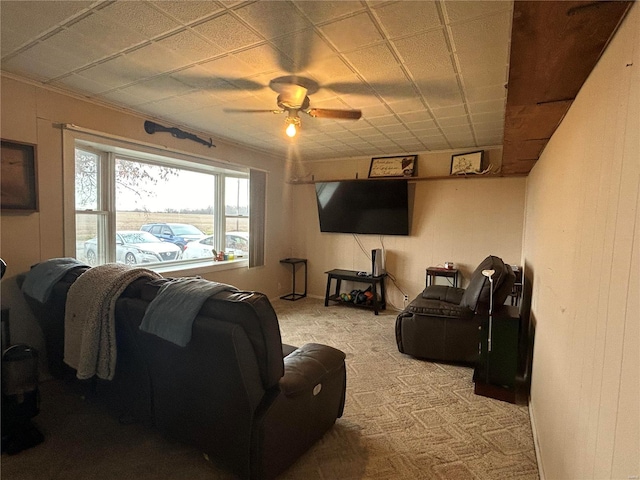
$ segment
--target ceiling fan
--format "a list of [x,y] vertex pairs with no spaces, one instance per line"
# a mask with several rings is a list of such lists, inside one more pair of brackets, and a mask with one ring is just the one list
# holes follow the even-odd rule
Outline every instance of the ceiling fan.
[[278,93],[277,102],[278,109],[224,109],[225,112],[236,113],[286,113],[285,124],[287,125],[286,134],[290,137],[294,137],[301,124],[299,112],[302,112],[312,117],[354,120],[358,120],[362,115],[361,110],[311,108],[309,96],[319,90],[319,85],[313,80],[295,75],[281,77],[271,80],[269,85],[271,89]]

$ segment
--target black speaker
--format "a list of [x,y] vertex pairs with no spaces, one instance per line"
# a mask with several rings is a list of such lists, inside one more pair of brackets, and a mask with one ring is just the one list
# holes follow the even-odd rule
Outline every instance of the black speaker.
[[373,249],[372,252],[372,271],[371,269],[372,276],[377,277],[382,275],[385,273],[384,264],[384,255],[382,249]]

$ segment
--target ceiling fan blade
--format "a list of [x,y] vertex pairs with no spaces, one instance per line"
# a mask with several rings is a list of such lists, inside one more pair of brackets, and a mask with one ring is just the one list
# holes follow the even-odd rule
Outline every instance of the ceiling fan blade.
[[328,109],[312,108],[305,111],[308,114],[313,117],[320,118],[352,119],[355,120],[362,118],[362,112],[359,110],[344,110]]
[[223,111],[227,113],[267,113],[280,114],[285,112],[284,110],[272,109],[240,109],[228,108],[224,108]]

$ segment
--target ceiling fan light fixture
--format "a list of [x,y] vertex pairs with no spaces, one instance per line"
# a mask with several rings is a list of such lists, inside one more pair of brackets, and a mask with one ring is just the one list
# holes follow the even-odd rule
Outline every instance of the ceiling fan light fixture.
[[290,115],[285,118],[285,122],[287,125],[285,132],[290,138],[293,138],[297,133],[298,128],[301,126],[300,118],[295,115]]

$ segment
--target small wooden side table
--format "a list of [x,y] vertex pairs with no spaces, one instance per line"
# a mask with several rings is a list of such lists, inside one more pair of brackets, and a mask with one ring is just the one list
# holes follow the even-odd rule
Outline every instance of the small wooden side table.
[[458,269],[450,269],[439,267],[428,267],[426,270],[426,287],[435,283],[435,278],[440,277],[453,278],[453,286],[458,288]]
[[[292,301],[298,300],[307,296],[307,259],[297,258],[286,258],[280,260],[280,263],[286,264],[290,264],[292,267],[292,292],[279,298]],[[304,293],[296,293],[296,265],[300,263],[304,265]]]

